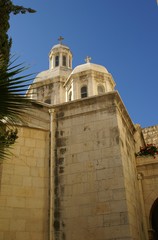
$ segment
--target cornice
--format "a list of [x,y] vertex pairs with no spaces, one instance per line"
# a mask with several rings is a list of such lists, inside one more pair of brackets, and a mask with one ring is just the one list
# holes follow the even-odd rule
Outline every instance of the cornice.
[[[90,97],[82,99],[75,100],[73,101],[60,104],[52,106],[53,109],[56,109],[57,112],[63,111],[65,112],[66,111],[67,113],[65,116],[66,117],[73,117],[74,115],[71,110],[72,110],[75,108],[82,108],[82,112],[80,112],[76,115],[80,115],[87,114],[93,111],[102,111],[106,109],[110,109],[108,110],[111,111],[116,112],[117,109],[122,118],[132,135],[134,134],[136,130],[134,125],[126,109],[118,92],[116,91],[110,91],[112,92],[108,92],[102,95],[97,95]],[[89,108],[87,111],[87,107],[85,111],[84,108],[85,106],[89,106]],[[71,113],[69,113],[67,111],[70,110]],[[93,107],[95,104],[96,106],[97,107]],[[65,117],[63,116],[62,116],[63,119]],[[91,108],[90,107],[91,106],[92,106]]]

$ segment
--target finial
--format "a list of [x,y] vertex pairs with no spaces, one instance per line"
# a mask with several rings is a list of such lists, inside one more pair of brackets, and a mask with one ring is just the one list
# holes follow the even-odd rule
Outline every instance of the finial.
[[65,39],[61,36],[58,38],[59,44],[62,44],[62,40],[63,40]]
[[87,56],[85,59],[86,64],[87,63],[90,63],[91,59],[91,57]]

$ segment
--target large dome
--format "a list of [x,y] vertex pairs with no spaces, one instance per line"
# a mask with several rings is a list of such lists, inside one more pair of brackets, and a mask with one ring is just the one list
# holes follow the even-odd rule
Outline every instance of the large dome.
[[51,69],[40,72],[35,78],[34,81],[34,83],[40,82],[48,80],[52,80],[57,77],[63,77],[67,79],[67,78],[70,74],[72,70],[70,69],[66,69],[61,67],[59,68]]
[[45,80],[52,79],[52,78],[57,76],[58,75],[58,71],[49,70],[45,70],[45,71],[40,72],[36,77],[34,80],[34,83],[40,82]]
[[81,65],[77,65],[79,66],[75,67],[71,74],[75,74],[85,71],[89,70],[93,70],[99,72],[106,73],[106,74],[108,73],[107,69],[103,66],[102,65],[94,64],[89,62]]

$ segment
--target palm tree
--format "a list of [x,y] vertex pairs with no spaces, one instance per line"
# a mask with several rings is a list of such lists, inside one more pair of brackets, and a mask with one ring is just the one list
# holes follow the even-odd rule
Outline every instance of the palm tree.
[[3,159],[8,156],[9,151],[6,151],[15,141],[17,138],[17,130],[15,126],[20,122],[23,121],[23,117],[26,110],[32,107],[32,100],[25,96],[25,92],[29,84],[32,79],[32,74],[25,75],[21,75],[26,68],[22,64],[14,65],[15,61],[8,65],[7,70],[4,67],[3,61],[4,60],[0,59],[0,159]]
[[22,6],[14,5],[12,0],[0,0],[0,55],[3,60],[4,66],[8,66],[6,65],[9,63],[10,51],[12,44],[12,40],[8,35],[7,33],[10,27],[9,21],[10,19],[10,15],[12,14],[16,15],[22,13],[20,14],[31,13],[37,12],[36,11],[30,8],[26,8]]
[[10,27],[9,21],[11,12],[16,15],[20,13],[24,14],[28,12],[33,13],[36,11],[30,8],[26,8],[22,6],[14,5],[12,0],[0,0],[0,19],[1,17],[0,24],[0,159],[4,158],[8,152],[6,151],[10,146],[10,145],[14,143],[17,137],[17,131],[15,125],[18,122],[22,119],[22,116],[27,108],[31,106],[31,100],[25,97],[24,93],[22,93],[27,87],[30,75],[22,76],[18,76],[26,69],[21,65],[15,65],[9,64],[10,60],[10,49],[12,44],[12,40],[7,33]]

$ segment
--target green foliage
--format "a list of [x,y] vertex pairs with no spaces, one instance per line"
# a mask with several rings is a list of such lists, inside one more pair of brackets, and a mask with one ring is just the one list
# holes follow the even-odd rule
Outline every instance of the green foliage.
[[15,14],[15,15],[20,13],[24,14],[28,12],[30,13],[34,13],[36,11],[30,8],[26,8],[22,6],[14,5],[11,0],[0,0],[0,57],[3,58],[4,66],[5,68],[9,62],[10,50],[12,43],[12,39],[8,37],[8,35],[7,33],[10,27],[9,23],[10,15],[11,13]]
[[153,156],[155,159],[155,155],[157,155],[158,153],[158,148],[153,144],[148,144],[144,147],[140,147],[140,150],[137,154],[136,152],[136,156]]
[[21,91],[25,92],[28,87],[29,84],[32,79],[32,74],[26,75],[21,75],[26,69],[22,64],[18,65],[14,65],[14,62],[8,65],[6,72],[3,67],[3,62],[0,58],[0,103],[1,101],[0,108],[0,158],[4,158],[6,155],[6,150],[14,143],[17,138],[17,131],[15,127],[15,124],[21,123],[23,121],[23,117],[27,109],[28,110],[29,108],[29,113],[32,106],[32,100],[26,97],[24,93]]
[[12,39],[8,37],[7,33],[10,27],[9,22],[11,12],[15,15],[20,13],[24,14],[28,12],[34,14],[35,10],[21,6],[16,5],[15,6],[11,0],[0,0],[0,159],[5,158],[7,153],[6,151],[15,141],[17,137],[17,131],[14,125],[21,121],[22,121],[22,117],[26,110],[26,109],[31,108],[31,100],[26,97],[22,92],[26,90],[31,79],[30,78],[31,75],[19,76],[26,69],[21,65],[12,66],[14,64],[9,64],[10,60],[10,50],[12,43]]
[[9,61],[9,57],[11,45],[11,39],[9,39],[7,32],[10,26],[9,24],[9,20],[10,16],[8,11],[6,2],[8,1],[1,0],[0,3],[0,35],[0,57],[3,58],[3,59],[5,66],[7,65]]
[[9,149],[11,145],[15,143],[15,140],[19,137],[17,136],[18,132],[17,128],[14,128],[6,130],[6,127],[5,126],[0,124],[1,125],[0,128],[0,163],[1,161],[1,160],[9,156],[9,151],[5,151],[3,150]]
[[12,5],[11,10],[11,11],[14,15],[19,14],[19,13],[24,14],[28,12],[31,13],[35,13],[36,11],[30,8],[26,8],[22,6],[14,5]]
[[3,71],[3,63],[1,69],[1,63],[0,66],[0,103],[1,101],[0,110],[0,122],[2,118],[3,119],[10,124],[12,124],[18,120],[18,119],[21,120],[22,112],[23,114],[27,108],[32,106],[30,106],[30,99],[27,98],[23,92],[27,90],[29,83],[32,79],[32,74],[24,75],[21,76],[21,73],[25,71],[27,69],[21,65],[23,64],[20,64],[15,66],[11,66],[14,64],[12,63],[8,66],[7,71]]
[[14,144],[16,139],[19,137],[17,135],[18,131],[16,127],[14,131],[14,129],[6,130],[2,128],[0,128],[1,132],[0,133],[0,143],[1,147],[3,145],[4,147],[8,147],[12,144]]

